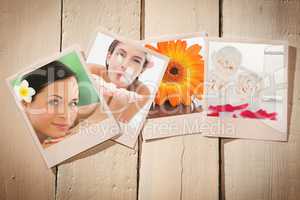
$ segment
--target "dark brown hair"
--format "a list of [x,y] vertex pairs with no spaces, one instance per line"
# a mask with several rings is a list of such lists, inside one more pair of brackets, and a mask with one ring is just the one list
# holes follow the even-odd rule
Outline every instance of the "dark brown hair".
[[[115,49],[121,42],[122,41],[117,40],[113,40],[113,41],[110,45],[108,49],[108,54],[111,54],[112,55]],[[147,65],[149,61],[148,61],[146,57],[144,64],[143,63],[143,67],[144,69]],[[107,59],[105,65],[106,65],[106,69],[108,69],[108,66]]]
[[[52,83],[56,81],[65,79],[71,77],[76,77],[75,73],[67,66],[59,61],[54,61],[47,64],[42,67],[35,70],[23,76],[21,80],[26,80],[29,84],[29,86],[33,88],[36,92],[37,93],[45,87]],[[33,99],[34,101],[34,97],[33,95]]]

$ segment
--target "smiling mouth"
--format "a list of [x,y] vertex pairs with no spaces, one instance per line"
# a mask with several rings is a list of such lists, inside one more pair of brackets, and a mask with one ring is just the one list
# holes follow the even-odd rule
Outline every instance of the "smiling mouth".
[[61,131],[67,131],[69,129],[69,125],[67,124],[53,123],[51,124]]

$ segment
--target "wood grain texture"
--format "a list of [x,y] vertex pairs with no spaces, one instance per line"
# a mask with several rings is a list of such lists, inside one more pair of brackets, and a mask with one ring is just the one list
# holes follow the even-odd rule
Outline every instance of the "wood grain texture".
[[223,29],[224,37],[247,37],[265,39],[273,39],[288,40],[290,45],[297,48],[295,56],[289,61],[296,60],[296,69],[290,68],[290,73],[294,75],[294,80],[290,80],[294,85],[291,104],[292,110],[289,140],[287,143],[243,140],[231,140],[227,139],[222,141],[223,153],[223,184],[223,199],[238,200],[258,199],[287,200],[293,200],[300,199],[300,162],[299,158],[300,144],[300,128],[299,124],[300,108],[299,81],[300,73],[299,58],[300,37],[299,39],[300,27],[300,1],[292,0],[291,1],[283,0],[266,1],[260,0],[242,0],[224,0],[223,7]]
[[0,49],[1,71],[0,75],[1,79],[0,85],[1,95],[0,103],[1,107],[1,116],[0,125],[1,129],[0,162],[0,199],[31,199],[53,199],[55,187],[55,171],[48,169],[34,141],[20,112],[17,107],[13,97],[9,91],[5,81],[7,77],[32,64],[37,60],[59,51],[60,25],[60,3],[56,1],[50,1],[44,0],[37,2],[33,0],[24,1],[12,0],[1,0],[0,3]]
[[[154,199],[158,200],[171,199],[175,200],[184,199],[190,200],[195,199],[218,199],[218,139],[203,138],[200,134],[186,136],[169,138],[160,140],[156,140],[142,143],[139,188],[139,199],[142,200]],[[145,39],[162,35],[183,33],[201,31],[206,31],[213,36],[218,36],[218,1],[198,0],[190,0],[186,1],[178,0],[167,0],[163,1],[155,0],[145,1],[145,21],[144,25],[145,33]]]
[[[57,186],[57,199],[65,200],[68,199],[93,199],[126,200],[136,199],[137,177],[137,152],[114,142],[109,141],[99,145],[92,149],[79,155],[62,165],[58,167]],[[139,39],[140,35],[140,0],[131,1],[125,0],[90,0],[83,2],[80,0],[65,0],[63,3],[63,24],[62,39],[63,49],[75,43],[79,44],[86,53],[90,47],[94,39],[96,29],[101,26],[117,34],[125,36],[134,39]]]
[[[141,0],[63,0],[62,34],[60,28],[61,0],[24,1],[14,0],[0,0],[0,40],[1,80],[0,84],[1,96],[0,104],[2,111],[0,123],[1,132],[0,159],[0,199],[72,199],[96,199],[131,200],[137,198],[141,200],[218,199],[218,172],[219,168],[218,157],[218,139],[205,138],[200,135],[192,135],[158,140],[142,143],[140,174],[137,178],[137,166],[138,154],[134,151],[110,141],[104,143],[71,159],[58,167],[57,180],[54,171],[47,168],[29,133],[28,129],[7,88],[4,79],[39,59],[50,55],[60,50],[60,33],[62,37],[63,48],[78,42],[86,52],[91,44],[96,27],[103,26],[112,31],[137,40],[140,36]],[[226,139],[222,140],[222,199],[235,200],[250,200],[254,199],[273,200],[300,200],[300,126],[299,122],[300,114],[300,49],[300,0],[223,0],[223,32],[225,37],[247,37],[265,39],[281,39],[288,40],[291,46],[296,47],[296,69],[290,69],[290,73],[294,75],[289,143]],[[145,20],[144,29],[146,38],[170,34],[200,31],[207,31],[210,36],[218,36],[219,26],[219,2],[215,0],[145,0]],[[139,191],[137,191],[137,182],[139,178]]]

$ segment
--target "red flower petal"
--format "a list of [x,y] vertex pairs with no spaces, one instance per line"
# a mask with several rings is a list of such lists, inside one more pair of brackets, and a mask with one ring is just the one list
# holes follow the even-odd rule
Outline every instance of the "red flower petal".
[[208,109],[213,111],[216,112],[233,112],[237,110],[241,110],[247,108],[249,104],[247,103],[243,104],[237,106],[233,106],[230,104],[221,105],[213,106],[211,104],[211,107],[210,105]]
[[275,112],[271,113],[267,113],[265,110],[259,109],[259,110],[255,112],[248,110],[243,111],[239,114],[243,117],[246,118],[261,119],[265,119],[276,120],[277,113]]
[[207,116],[215,117],[219,117],[219,112],[211,112],[213,113],[208,113]]

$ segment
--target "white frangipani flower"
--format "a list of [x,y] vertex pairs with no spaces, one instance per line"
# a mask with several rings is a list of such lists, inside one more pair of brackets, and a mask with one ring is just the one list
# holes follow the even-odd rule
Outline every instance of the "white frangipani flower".
[[30,103],[32,100],[32,96],[35,95],[36,92],[35,91],[32,87],[29,87],[29,84],[27,80],[23,80],[20,85],[16,85],[14,88],[14,90],[17,96],[20,100],[24,100],[25,102]]

